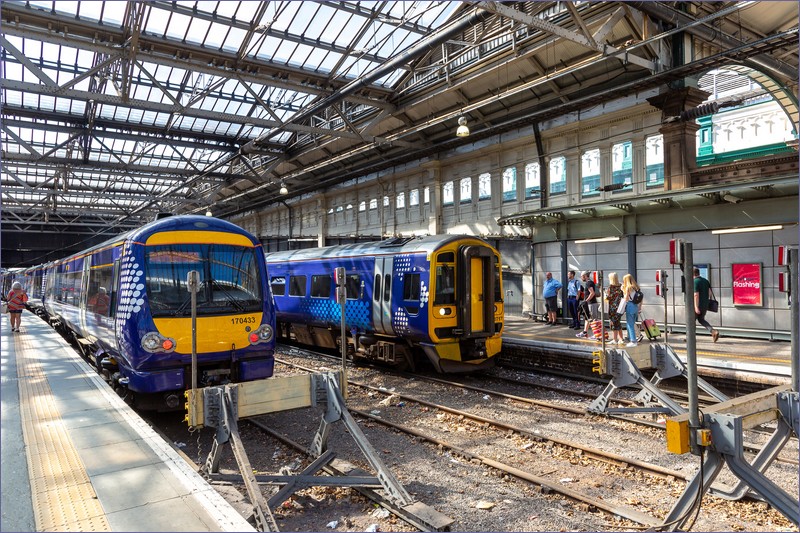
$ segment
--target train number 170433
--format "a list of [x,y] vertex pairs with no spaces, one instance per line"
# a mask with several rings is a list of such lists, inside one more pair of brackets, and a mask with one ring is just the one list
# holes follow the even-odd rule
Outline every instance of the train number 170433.
[[249,317],[232,317],[231,320],[232,324],[236,325],[237,324],[252,324],[256,323],[256,318],[251,316]]

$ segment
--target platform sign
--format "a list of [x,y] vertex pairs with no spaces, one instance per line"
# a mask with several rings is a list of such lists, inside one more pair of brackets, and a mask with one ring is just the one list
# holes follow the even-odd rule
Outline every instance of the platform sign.
[[763,291],[762,268],[761,263],[740,263],[731,265],[732,279],[732,297],[734,306],[748,306],[763,307]]

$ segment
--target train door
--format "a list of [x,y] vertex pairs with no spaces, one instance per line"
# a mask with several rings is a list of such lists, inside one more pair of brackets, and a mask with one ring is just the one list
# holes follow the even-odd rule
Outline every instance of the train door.
[[522,298],[522,275],[520,274],[505,272],[503,277],[504,297],[504,307],[506,315],[517,316],[522,316],[523,305]]
[[465,246],[459,251],[460,274],[458,278],[458,305],[462,318],[461,322],[465,336],[472,337],[490,336],[494,334],[494,263],[495,257],[491,249],[481,246]]
[[80,317],[80,329],[81,335],[85,337],[87,334],[87,322],[89,318],[87,311],[87,301],[89,289],[88,283],[89,281],[89,275],[92,263],[92,255],[87,255],[83,262],[83,271],[79,282],[79,289],[77,286],[75,290],[80,290],[79,299],[74,303],[79,307]]
[[372,312],[373,323],[377,334],[394,335],[392,324],[391,301],[393,262],[393,256],[378,256],[375,261]]

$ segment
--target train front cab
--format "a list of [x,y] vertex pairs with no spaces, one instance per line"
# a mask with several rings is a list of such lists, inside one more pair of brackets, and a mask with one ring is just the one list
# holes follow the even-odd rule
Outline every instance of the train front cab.
[[431,263],[433,303],[430,307],[429,333],[432,343],[423,343],[423,349],[433,364],[442,372],[469,372],[494,366],[496,356],[500,351],[503,320],[502,284],[499,253],[481,241],[466,242],[459,240],[432,253]]

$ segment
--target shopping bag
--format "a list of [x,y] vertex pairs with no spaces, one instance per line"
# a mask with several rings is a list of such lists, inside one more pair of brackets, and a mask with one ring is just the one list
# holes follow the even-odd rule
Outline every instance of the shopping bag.
[[0,305],[0,314],[4,314],[8,312],[8,305],[6,302],[2,302]]

